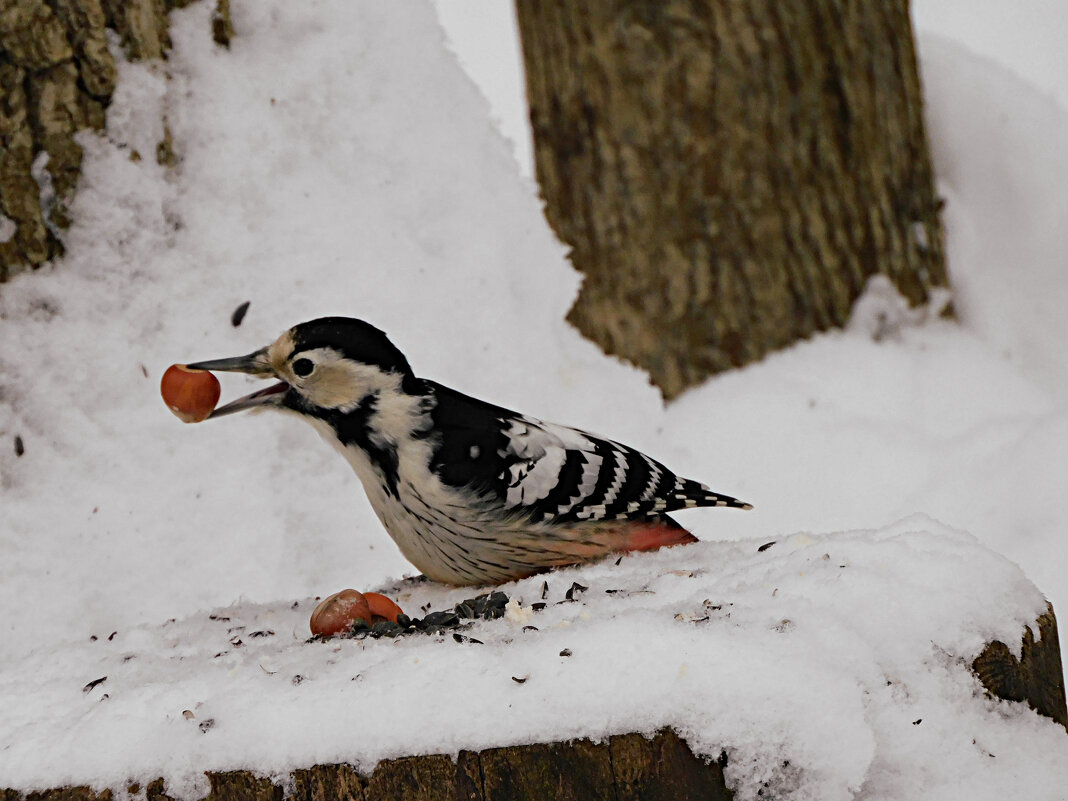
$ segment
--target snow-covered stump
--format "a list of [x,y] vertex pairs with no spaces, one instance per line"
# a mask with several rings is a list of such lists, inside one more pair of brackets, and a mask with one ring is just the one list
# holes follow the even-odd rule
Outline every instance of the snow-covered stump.
[[[698,758],[675,732],[666,728],[651,738],[638,734],[614,735],[599,743],[584,739],[560,743],[511,746],[475,752],[462,750],[454,760],[444,755],[411,756],[381,761],[368,776],[349,764],[327,764],[294,770],[286,787],[246,770],[207,773],[212,791],[202,801],[471,801],[539,801],[545,799],[596,801],[667,801],[695,797],[708,801],[729,801],[735,797],[724,779],[725,752],[717,761]],[[1008,701],[1025,701],[1033,709],[1068,728],[1068,721],[1056,619],[1052,606],[1024,631],[1019,659],[1004,642],[989,643],[971,665],[990,695]],[[0,801],[110,801],[112,791],[81,786],[24,794],[4,789]],[[174,801],[159,778],[144,788],[145,801]],[[131,786],[127,792],[140,796],[141,787]]]
[[972,669],[992,696],[1009,701],[1023,701],[1036,711],[1058,722],[1068,730],[1068,713],[1057,623],[1052,604],[1047,604],[1047,612],[1038,618],[1034,626],[1025,628],[1020,658],[1005,644],[999,641],[990,642],[972,664]]
[[[309,640],[307,624],[314,600],[259,605],[245,602],[156,626],[142,626],[77,642],[46,642],[7,671],[0,689],[0,788],[0,801],[99,801],[129,797],[143,801],[299,801],[408,799],[434,801],[525,801],[532,799],[780,798],[792,801],[866,799],[1056,797],[1068,783],[1064,753],[1068,720],[1056,623],[1052,608],[1017,566],[963,534],[919,515],[882,529],[822,535],[798,534],[767,542],[701,543],[563,570],[502,586],[511,599],[501,618],[472,620],[459,630],[365,639]],[[453,609],[473,592],[408,579],[383,589],[414,615]]]

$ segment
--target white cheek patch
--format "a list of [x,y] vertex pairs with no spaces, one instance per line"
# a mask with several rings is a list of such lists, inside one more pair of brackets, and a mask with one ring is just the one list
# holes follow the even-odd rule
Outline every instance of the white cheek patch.
[[311,376],[305,378],[300,390],[314,406],[330,409],[336,409],[346,413],[354,410],[368,393],[367,383],[356,369],[357,365],[346,360],[341,360],[336,362],[318,364]]
[[311,375],[302,378],[293,374],[288,363],[284,367],[285,380],[291,384],[314,406],[348,413],[357,408],[362,400],[371,394],[398,392],[401,380],[400,374],[384,372],[381,368],[351,360],[332,348],[324,347],[300,352],[299,356],[311,359],[316,365]]

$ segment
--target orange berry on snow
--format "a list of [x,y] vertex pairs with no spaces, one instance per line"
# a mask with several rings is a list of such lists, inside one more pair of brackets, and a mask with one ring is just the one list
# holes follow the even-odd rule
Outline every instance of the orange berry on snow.
[[365,621],[369,626],[372,621],[372,613],[365,595],[353,589],[345,589],[322,600],[311,615],[310,626],[313,635],[334,635],[346,630],[358,619]]
[[391,599],[381,594],[373,592],[367,592],[364,596],[369,606],[372,617],[376,619],[380,618],[396,624],[398,615],[403,614],[403,610]]

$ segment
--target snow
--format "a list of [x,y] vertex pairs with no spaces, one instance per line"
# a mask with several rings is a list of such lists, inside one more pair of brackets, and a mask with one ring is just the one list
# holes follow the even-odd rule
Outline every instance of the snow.
[[[1044,608],[1044,599],[1017,567],[964,534],[919,515],[878,531],[790,536],[761,551],[754,542],[709,543],[610,560],[504,586],[513,603],[506,619],[475,623],[458,643],[450,634],[308,643],[310,599],[270,604],[239,603],[159,625],[151,624],[31,653],[5,685],[3,699],[12,736],[4,744],[3,783],[28,788],[98,776],[143,783],[163,774],[170,792],[190,799],[205,794],[204,778],[191,770],[245,767],[270,776],[283,766],[346,762],[368,769],[379,759],[418,753],[456,754],[458,750],[629,731],[649,733],[671,724],[702,754],[728,754],[727,779],[747,800],[767,781],[790,798],[945,797],[947,789],[971,798],[1017,774],[1014,791],[1045,798],[1068,780],[1068,766],[1045,773],[1031,771],[1034,755],[1063,747],[1063,730],[1023,706],[987,702],[967,665],[992,638],[1011,643]],[[391,592],[407,610],[449,608],[472,592],[411,582]],[[585,587],[568,603],[564,593],[576,582]],[[924,775],[921,795],[907,784]]]
[[[954,273],[954,304],[969,327],[1019,365],[1032,380],[1047,384],[1060,397],[1068,396],[1068,328],[1063,311],[1068,305],[1068,282],[1061,280],[1068,250],[1068,228],[1063,224],[1065,196],[1062,188],[1044,204],[1030,201],[1056,187],[1068,186],[1068,97],[1063,105],[1051,102],[1037,89],[991,61],[933,34],[921,39],[927,98],[941,113],[930,115],[929,133],[940,179],[940,192],[946,199],[946,224],[950,231],[949,256],[951,265],[962,265]],[[966,65],[968,80],[953,65]],[[996,105],[985,101],[992,96],[999,98]]]
[[[959,47],[996,61],[1001,71],[1009,72],[1062,106],[1068,109],[1068,51],[1062,46],[1068,35],[1068,18],[1061,0],[938,0],[912,0],[911,7],[914,26],[923,34],[933,34],[952,39]],[[972,86],[982,86],[983,80],[977,76]],[[999,96],[997,106],[1004,106],[1007,98]]]
[[[1055,797],[1067,783],[1062,729],[1018,705],[988,701],[965,666],[992,637],[1014,646],[1048,599],[1068,609],[1061,497],[1068,478],[1068,361],[1064,259],[1068,157],[1057,85],[1030,86],[1018,70],[937,35],[920,39],[929,122],[948,228],[957,324],[905,308],[875,283],[849,325],[706,383],[665,409],[641,372],[606,357],[562,322],[579,283],[479,91],[447,48],[433,8],[421,4],[234,2],[235,37],[229,51],[213,45],[206,2],[172,14],[175,50],[166,64],[123,64],[105,138],[85,135],[86,162],[64,260],[0,289],[0,440],[22,439],[26,453],[0,450],[0,707],[0,787],[49,787],[68,781],[115,788],[164,774],[170,791],[191,799],[207,792],[201,770],[249,767],[269,774],[324,761],[356,761],[366,769],[383,756],[676,727],[701,754],[729,753],[728,779],[744,798],[765,780],[789,798]],[[363,317],[387,331],[421,375],[537,417],[592,430],[641,449],[677,471],[755,504],[754,511],[696,510],[679,516],[705,542],[550,575],[553,603],[575,581],[590,588],[577,601],[471,628],[483,646],[432,638],[305,644],[313,596],[386,586],[410,570],[380,527],[349,468],[300,421],[264,414],[184,426],[159,401],[158,379],[169,363],[250,353],[298,321],[332,313]],[[401,606],[446,608],[474,591],[402,584]],[[171,170],[154,161],[166,120],[180,164]],[[528,606],[540,596],[542,578],[504,588]],[[249,391],[244,379],[222,375],[224,401]],[[230,645],[239,628],[276,633]],[[241,302],[252,301],[240,328],[229,317]]]

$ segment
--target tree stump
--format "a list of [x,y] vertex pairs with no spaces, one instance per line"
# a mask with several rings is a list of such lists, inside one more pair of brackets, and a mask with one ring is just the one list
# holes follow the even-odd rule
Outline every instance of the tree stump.
[[[734,795],[725,780],[726,753],[713,760],[697,757],[674,731],[665,728],[650,739],[637,733],[614,735],[599,743],[586,739],[461,752],[455,762],[446,755],[421,755],[381,761],[368,775],[347,764],[326,764],[295,770],[290,777],[288,797],[283,787],[248,771],[209,772],[210,792],[202,801],[450,801],[668,801],[696,798],[712,801],[730,801]],[[1068,730],[1068,715],[1055,614],[1052,607],[1023,633],[1021,658],[1017,659],[1003,642],[991,642],[973,662],[973,669],[992,697],[1027,702],[1037,713],[1050,717]],[[112,793],[79,786],[23,794],[13,789],[0,789],[0,801],[111,801]],[[161,778],[145,786],[145,801],[172,801]],[[141,788],[129,788],[135,795]]]
[[1051,603],[1046,613],[1039,617],[1034,628],[1039,632],[1039,642],[1035,640],[1034,629],[1026,627],[1023,639],[1021,656],[1018,660],[1007,645],[998,641],[991,642],[972,663],[972,668],[990,695],[1005,700],[1026,702],[1037,712],[1053,719],[1068,730],[1068,712],[1057,625]]
[[537,170],[548,220],[586,280],[568,318],[588,339],[645,369],[668,400],[713,373],[751,362],[815,332],[844,324],[870,276],[884,273],[913,305],[925,302],[933,289],[947,286],[942,229],[922,115],[922,99],[907,0],[779,2],[775,0],[670,0],[642,4],[623,0],[517,0]]

